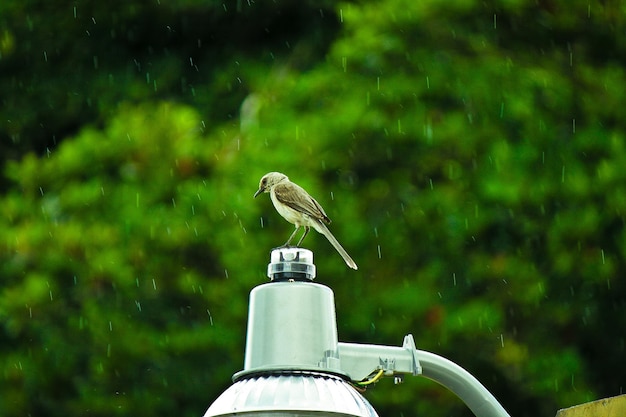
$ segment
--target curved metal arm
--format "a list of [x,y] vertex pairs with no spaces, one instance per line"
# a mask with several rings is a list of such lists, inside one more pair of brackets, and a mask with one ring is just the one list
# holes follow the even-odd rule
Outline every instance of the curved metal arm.
[[422,367],[422,375],[444,386],[456,394],[471,410],[478,417],[511,417],[491,393],[474,377],[470,373],[460,366],[451,361],[440,356],[426,351],[417,350],[417,356]]
[[377,369],[383,370],[385,376],[401,376],[407,374],[422,375],[440,384],[455,393],[470,409],[478,417],[511,417],[487,389],[465,369],[451,361],[435,354],[417,349],[412,334],[404,337],[403,347],[397,347],[343,343],[338,344],[339,356],[342,370],[353,380],[360,381]]

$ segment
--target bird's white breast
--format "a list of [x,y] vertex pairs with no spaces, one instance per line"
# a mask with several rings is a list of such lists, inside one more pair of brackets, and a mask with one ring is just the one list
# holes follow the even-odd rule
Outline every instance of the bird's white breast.
[[270,193],[270,197],[273,204],[278,213],[283,217],[289,222],[297,226],[305,226],[310,224],[309,216],[303,213],[299,212],[295,210],[283,203],[279,202],[277,198],[273,189],[272,189]]

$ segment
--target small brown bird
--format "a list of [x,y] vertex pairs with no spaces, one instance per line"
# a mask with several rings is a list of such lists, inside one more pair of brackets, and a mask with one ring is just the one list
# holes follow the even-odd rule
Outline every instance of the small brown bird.
[[350,268],[358,269],[356,264],[326,226],[331,221],[326,214],[320,204],[301,187],[290,181],[286,175],[278,172],[270,172],[261,178],[258,191],[254,194],[255,198],[263,192],[270,194],[271,201],[279,214],[289,222],[295,225],[295,229],[284,246],[288,246],[300,227],[304,227],[304,232],[296,246],[300,246],[311,227],[325,236],[342,257]]

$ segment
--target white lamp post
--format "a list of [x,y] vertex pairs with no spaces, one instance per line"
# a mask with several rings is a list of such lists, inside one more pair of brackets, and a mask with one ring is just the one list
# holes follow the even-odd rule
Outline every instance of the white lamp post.
[[459,396],[478,417],[510,417],[504,409],[479,381],[461,367],[435,354],[417,350],[412,335],[405,336],[403,347],[396,347],[338,342],[333,291],[329,287],[313,282],[315,271],[312,252],[306,249],[293,247],[273,249],[268,271],[271,282],[257,286],[251,291],[244,368],[233,376],[234,382],[208,409],[203,417],[244,415],[267,416],[378,416],[372,406],[354,387],[372,382],[383,376],[395,377],[397,382],[406,374],[423,375],[447,387]]

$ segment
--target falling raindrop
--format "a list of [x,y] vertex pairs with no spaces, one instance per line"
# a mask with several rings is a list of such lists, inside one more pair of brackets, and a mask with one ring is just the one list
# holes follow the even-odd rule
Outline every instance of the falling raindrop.
[[605,256],[604,251],[605,250],[601,249],[601,253],[602,263],[604,266],[605,262]]
[[381,250],[381,246],[379,245],[377,245],[378,257],[380,260],[382,257]]

